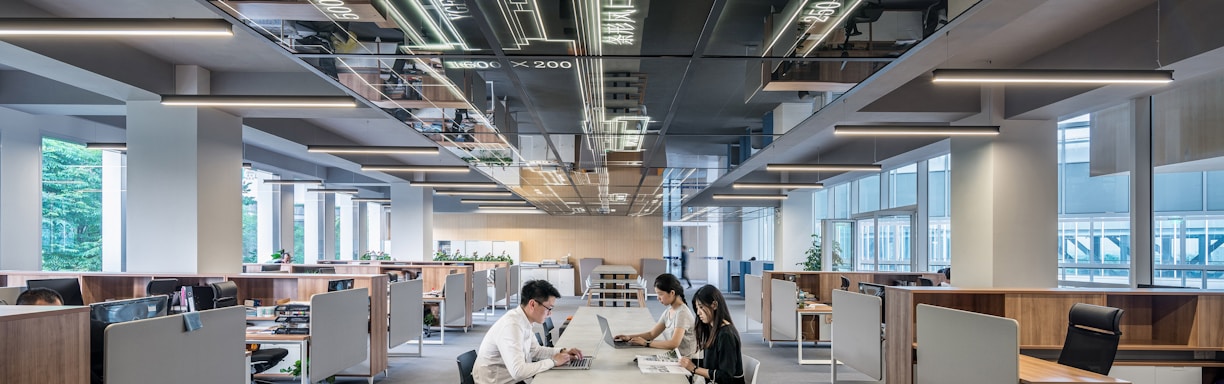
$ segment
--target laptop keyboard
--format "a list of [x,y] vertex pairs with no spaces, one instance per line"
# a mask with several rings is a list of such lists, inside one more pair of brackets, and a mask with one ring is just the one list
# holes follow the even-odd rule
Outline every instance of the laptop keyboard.
[[591,361],[590,357],[577,360],[572,360],[565,365],[566,367],[575,368],[586,368],[590,366]]

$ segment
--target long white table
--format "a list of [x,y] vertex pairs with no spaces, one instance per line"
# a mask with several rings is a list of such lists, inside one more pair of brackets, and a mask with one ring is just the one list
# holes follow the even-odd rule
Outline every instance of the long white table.
[[642,374],[633,359],[638,354],[661,354],[664,350],[647,348],[633,348],[615,349],[605,343],[596,316],[601,315],[608,319],[612,334],[638,333],[650,329],[656,322],[647,309],[639,307],[579,307],[570,324],[555,345],[562,347],[577,347],[587,354],[596,354],[591,370],[550,370],[536,376],[532,384],[573,383],[593,384],[610,383],[621,384],[629,382],[669,383],[688,384],[686,376],[674,374]]

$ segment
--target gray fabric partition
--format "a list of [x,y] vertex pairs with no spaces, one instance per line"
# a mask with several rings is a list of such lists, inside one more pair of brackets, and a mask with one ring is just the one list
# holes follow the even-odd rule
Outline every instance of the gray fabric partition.
[[605,259],[599,258],[584,258],[579,261],[579,281],[578,283],[584,293],[589,288],[586,283],[592,269],[603,264]]
[[883,380],[883,360],[881,326],[882,301],[879,297],[834,289],[832,296],[832,303],[834,314],[831,335],[831,356],[838,361],[868,376],[874,380]]
[[[744,286],[745,298],[745,310],[747,319],[755,321],[759,323],[763,321],[762,288],[762,277],[757,275],[745,275],[745,282]],[[748,326],[747,322],[744,326],[746,331]]]
[[1019,345],[1018,322],[1012,319],[923,304],[916,306],[916,319],[917,363],[915,369],[915,384],[969,383],[992,384],[1009,384],[1019,382]]
[[[446,313],[442,323],[444,325],[466,326],[466,316],[471,313],[471,308],[467,304],[466,296],[467,294],[467,287],[464,274],[452,274],[445,277],[444,290],[444,300],[446,307]],[[457,320],[459,324],[455,324]]]
[[784,280],[770,279],[771,287],[771,325],[771,340],[795,340],[797,335],[796,322],[796,301],[798,292],[796,283]]
[[489,285],[488,278],[489,280],[488,270],[482,270],[478,271],[474,271],[472,275],[473,304],[472,309],[474,311],[482,311],[489,306],[489,296],[488,289]]
[[494,292],[493,297],[494,304],[504,301],[504,305],[509,306],[509,295],[511,284],[509,277],[509,272],[510,268],[504,267],[493,269]]
[[653,293],[653,290],[649,289],[654,284],[654,279],[663,274],[667,273],[667,261],[662,259],[642,259],[640,262],[640,275],[649,286],[645,287],[647,291]]
[[512,298],[518,295],[521,290],[521,278],[520,274],[521,270],[521,265],[511,265],[509,268],[509,279],[510,283],[508,287],[507,298]]
[[[245,382],[249,371],[244,358],[245,336],[245,308],[238,306],[198,312],[203,327],[194,331],[185,333],[183,315],[175,315],[113,324],[107,327],[105,332],[106,356],[106,382],[111,383],[158,383],[195,384],[240,383]],[[12,354],[20,351],[7,351]]]
[[369,348],[368,320],[369,316],[369,296],[367,287],[311,295],[309,373],[310,382],[318,382],[356,365],[361,364],[368,358]]
[[388,346],[393,348],[412,340],[420,339],[423,329],[423,280],[417,279],[401,282],[391,283],[389,289],[390,296]]

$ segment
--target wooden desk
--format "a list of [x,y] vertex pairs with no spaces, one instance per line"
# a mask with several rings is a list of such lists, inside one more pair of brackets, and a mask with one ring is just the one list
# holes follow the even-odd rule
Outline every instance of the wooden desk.
[[73,306],[23,306],[5,305],[0,307],[0,350],[4,351],[5,357],[0,360],[0,378],[6,382],[25,383],[44,382],[82,384],[89,383],[89,372],[90,362],[89,349],[90,343],[89,308]]
[[[599,287],[589,287],[588,306],[590,306],[592,301],[598,301],[601,307],[605,302],[610,302],[615,306],[622,301],[628,307],[632,302],[637,301],[641,307],[645,307],[645,290],[641,287],[632,287],[638,280],[628,278],[632,275],[637,274],[637,270],[630,266],[622,265],[601,265],[592,269],[591,274],[599,278],[591,277],[591,284]],[[600,299],[593,299],[594,294],[600,294]],[[631,293],[636,298],[628,298]],[[612,299],[608,296],[617,296]]]
[[427,295],[422,298],[423,303],[427,303],[437,304],[439,307],[439,314],[435,317],[438,322],[438,326],[440,330],[440,339],[437,341],[426,341],[422,339],[418,341],[422,344],[432,344],[437,345],[444,344],[445,340],[445,325],[446,313],[445,296],[439,296]]
[[1049,384],[1072,383],[1131,383],[1128,381],[1114,378],[1040,359],[1024,355],[1019,355],[1019,371],[1020,377],[1019,382],[1023,384]]
[[[796,314],[797,325],[796,330],[797,338],[796,342],[797,348],[798,364],[802,365],[815,364],[830,364],[833,360],[823,359],[811,359],[805,360],[803,357],[803,316],[814,316],[818,317],[817,324],[825,318],[833,313],[833,309],[830,305],[816,303],[813,308],[809,308],[797,309]],[[828,335],[821,335],[819,331],[819,325],[817,325],[817,329],[815,333],[819,335],[817,341],[828,341]],[[824,338],[824,340],[819,339]]]

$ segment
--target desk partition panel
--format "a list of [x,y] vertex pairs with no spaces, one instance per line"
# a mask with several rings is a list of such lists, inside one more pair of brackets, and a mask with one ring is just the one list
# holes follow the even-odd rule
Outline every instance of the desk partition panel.
[[[762,308],[762,293],[761,291],[762,277],[758,275],[744,275],[745,308],[747,319],[755,321],[759,323],[763,321]],[[747,329],[748,323],[743,326]]]
[[879,297],[839,290],[832,291],[834,318],[831,331],[831,354],[834,359],[876,380],[883,380],[883,356],[881,327],[882,301]]
[[310,382],[318,382],[349,368],[360,364],[367,359],[370,352],[368,346],[369,295],[366,287],[311,295],[311,305],[309,369]]
[[249,372],[244,355],[245,341],[245,309],[239,306],[197,312],[203,326],[195,331],[185,332],[183,314],[112,324],[107,327],[105,333],[106,355],[106,381],[110,383],[167,383],[190,384],[241,383],[246,381]]
[[494,291],[493,298],[493,305],[504,300],[506,301],[504,303],[508,309],[509,301],[509,286],[510,288],[509,272],[510,268],[506,267],[501,267],[493,270]]
[[418,279],[408,281],[398,282],[390,284],[389,328],[388,343],[389,348],[393,348],[409,341],[419,339],[423,330],[423,281]]
[[798,333],[796,321],[797,297],[798,291],[796,283],[784,280],[772,279],[770,281],[772,292],[771,298],[770,327],[772,334],[771,340],[795,340]]
[[445,285],[444,300],[446,307],[446,313],[444,318],[442,324],[456,326],[466,326],[465,321],[472,311],[466,300],[467,291],[466,276],[463,274],[452,274],[445,277]]
[[919,304],[916,309],[917,331],[917,363],[915,374],[915,384],[973,383],[980,384],[1013,384],[1019,381],[1019,333],[1018,322],[1013,319],[923,304]]
[[471,280],[472,282],[473,304],[472,310],[484,310],[489,305],[488,280],[488,276],[489,270],[480,270],[478,271],[474,271]]

